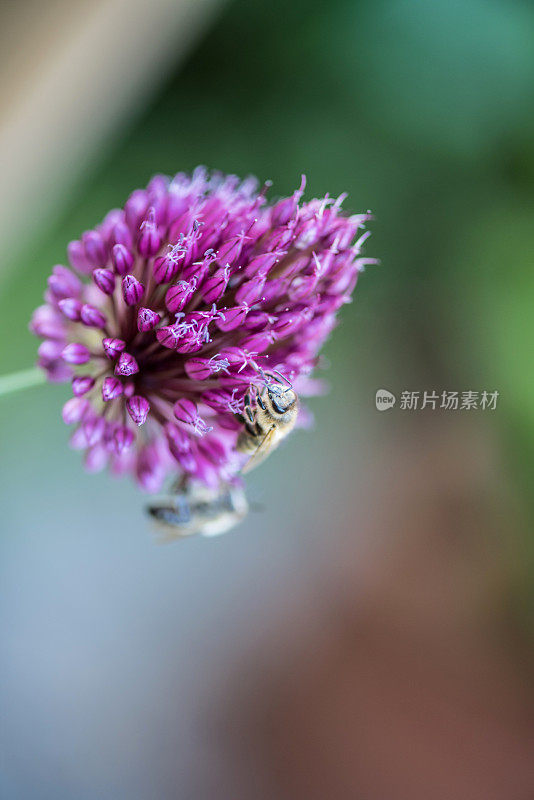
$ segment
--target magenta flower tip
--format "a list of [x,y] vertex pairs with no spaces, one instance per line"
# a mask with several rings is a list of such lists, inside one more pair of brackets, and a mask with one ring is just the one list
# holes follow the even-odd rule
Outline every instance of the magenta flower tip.
[[93,388],[95,384],[95,380],[90,376],[76,376],[72,378],[72,386],[74,395],[78,397],[87,393]]
[[116,272],[120,275],[126,275],[131,269],[134,263],[134,257],[132,252],[126,245],[120,242],[113,246],[111,258],[112,264]]
[[69,261],[73,268],[83,274],[87,274],[91,272],[92,268],[87,259],[84,246],[81,241],[71,241],[67,247],[67,253]]
[[161,315],[154,311],[148,308],[140,308],[137,317],[137,325],[139,332],[147,332],[154,329],[161,319]]
[[140,283],[134,275],[128,274],[122,278],[122,292],[125,303],[129,306],[135,305],[140,301],[144,294],[145,288],[141,282]]
[[79,278],[66,267],[62,265],[56,265],[53,269],[52,273],[48,279],[48,287],[55,300],[59,300],[71,297],[79,297],[82,289],[82,284]]
[[105,421],[102,416],[92,415],[84,419],[81,426],[84,434],[87,447],[90,447],[100,441],[104,435],[105,427]]
[[65,423],[69,425],[80,422],[89,407],[89,402],[86,398],[80,397],[73,397],[64,404],[62,412],[62,416]]
[[115,289],[116,280],[115,275],[112,270],[102,268],[94,270],[92,276],[95,283],[101,291],[108,295],[112,295]]
[[102,398],[104,402],[108,402],[117,398],[122,394],[124,389],[123,384],[119,379],[113,376],[107,376],[104,380],[102,386]]
[[126,346],[126,342],[124,340],[116,338],[105,337],[102,341],[103,348],[106,354],[109,359],[114,360],[119,357],[120,353],[123,352]]
[[101,310],[90,304],[87,303],[81,306],[80,317],[83,324],[89,327],[104,329],[106,326],[106,318]]
[[133,431],[125,425],[121,425],[114,430],[112,435],[111,446],[118,456],[133,445],[135,439],[135,435]]
[[347,216],[340,211],[343,197],[303,200],[305,178],[293,194],[270,206],[254,180],[244,180],[199,168],[192,175],[156,176],[145,189],[134,190],[122,208],[112,209],[94,230],[87,231],[66,247],[70,267],[55,264],[48,279],[45,301],[33,314],[29,329],[42,339],[37,360],[51,381],[72,381],[73,397],[63,406],[63,421],[76,426],[70,441],[73,447],[86,451],[85,465],[91,472],[108,466],[114,474],[131,473],[145,491],[158,491],[168,474],[183,473],[209,485],[234,479],[243,463],[235,448],[242,426],[235,416],[244,413],[244,396],[275,370],[290,379],[296,391],[313,392],[316,384],[308,377],[317,364],[319,350],[336,323],[336,312],[349,301],[363,266],[376,262],[361,255],[370,214]]
[[133,395],[127,402],[127,409],[130,416],[134,423],[138,426],[144,425],[150,409],[150,405],[147,399],[138,395]]
[[145,218],[140,227],[140,232],[137,245],[139,254],[144,257],[154,256],[159,250],[161,243],[161,236],[156,223],[156,216],[154,207],[150,207]]
[[191,427],[192,430],[196,436],[202,436],[214,429],[210,425],[209,427],[199,414],[196,404],[190,400],[186,398],[177,401],[174,406],[174,414],[177,420]]
[[107,249],[105,241],[98,231],[87,231],[82,236],[82,242],[84,249],[86,260],[92,268],[104,267],[107,260]]
[[180,336],[176,326],[161,326],[156,332],[157,341],[164,347],[170,349],[176,349],[178,345]]
[[115,370],[115,375],[119,376],[128,377],[139,372],[139,366],[135,358],[130,354],[126,352],[122,352],[116,365]]
[[75,322],[79,321],[81,318],[82,303],[76,298],[69,297],[58,300],[58,308],[64,315],[68,319]]
[[65,346],[62,351],[62,357],[67,363],[76,365],[83,364],[89,361],[91,356],[89,349],[84,345],[80,343],[72,343]]

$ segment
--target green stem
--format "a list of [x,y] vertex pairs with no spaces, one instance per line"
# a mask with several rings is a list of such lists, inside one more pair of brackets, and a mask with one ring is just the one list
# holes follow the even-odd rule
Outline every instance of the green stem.
[[0,397],[17,391],[44,383],[46,379],[44,372],[36,367],[30,369],[2,376],[0,376]]

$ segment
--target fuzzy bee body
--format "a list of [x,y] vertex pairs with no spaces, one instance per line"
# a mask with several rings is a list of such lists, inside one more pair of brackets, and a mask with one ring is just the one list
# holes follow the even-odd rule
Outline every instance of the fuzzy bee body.
[[259,464],[273,451],[295,426],[298,412],[298,396],[289,383],[287,385],[277,380],[266,379],[262,392],[256,391],[254,409],[249,394],[245,398],[244,415],[236,415],[244,427],[238,438],[237,451],[250,455],[241,472],[247,472]]
[[157,499],[147,507],[147,512],[154,521],[161,541],[164,542],[195,535],[216,536],[226,532],[243,520],[248,512],[248,505],[244,492],[240,487],[221,485],[215,489],[196,484],[185,485],[181,482],[175,493]]

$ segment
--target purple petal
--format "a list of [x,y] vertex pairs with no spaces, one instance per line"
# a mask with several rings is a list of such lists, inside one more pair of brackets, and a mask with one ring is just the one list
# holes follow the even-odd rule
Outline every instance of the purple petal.
[[79,321],[81,317],[82,304],[78,299],[72,298],[65,298],[59,301],[58,305],[64,316],[72,321]]
[[163,326],[156,331],[156,335],[158,342],[168,349],[176,349],[180,341],[181,337],[175,326]]
[[115,375],[127,377],[139,372],[139,367],[135,358],[130,354],[126,352],[122,352],[115,367]]
[[266,276],[259,272],[258,275],[243,283],[238,289],[236,293],[236,299],[237,303],[242,304],[253,305],[260,300],[266,283]]
[[204,380],[210,377],[213,373],[209,359],[203,358],[190,358],[185,363],[185,369],[188,376],[193,380]]
[[100,310],[93,306],[87,303],[82,306],[80,315],[82,323],[89,327],[104,329],[106,326],[106,317]]
[[258,353],[263,353],[273,344],[277,337],[274,331],[268,330],[257,334],[253,334],[242,341],[242,345],[244,349]]
[[202,295],[203,299],[207,304],[211,304],[220,300],[223,296],[227,288],[229,280],[229,270],[225,268],[217,270],[210,278],[203,282],[202,291]]
[[95,283],[101,291],[107,295],[113,294],[115,287],[116,280],[115,275],[110,269],[95,269],[92,276]]
[[153,442],[140,449],[136,464],[136,478],[141,488],[148,492],[157,492],[161,490],[165,478],[166,472],[159,450]]
[[212,427],[208,426],[198,413],[196,404],[192,401],[186,398],[182,398],[175,403],[174,408],[174,414],[177,420],[193,427],[193,431],[196,436],[202,436],[212,430]]
[[185,257],[186,249],[180,245],[174,245],[165,255],[159,258],[155,259],[153,267],[153,274],[156,281],[159,284],[170,282],[177,274],[181,263]]
[[132,446],[135,439],[135,435],[126,425],[120,425],[114,430],[112,440],[114,450],[118,455]]
[[146,332],[154,329],[161,319],[161,315],[150,309],[143,307],[139,309],[137,317],[137,327],[140,332]]
[[131,251],[123,243],[117,243],[112,249],[112,254],[111,258],[115,271],[120,275],[126,275],[131,269],[134,262],[134,257]]
[[64,361],[68,363],[77,365],[87,363],[90,359],[90,351],[86,346],[80,343],[73,343],[66,345],[61,354]]
[[124,388],[122,382],[118,378],[111,376],[105,377],[102,387],[102,397],[105,402],[107,402],[117,398],[123,393]]
[[42,338],[59,339],[63,339],[65,335],[65,321],[61,315],[52,307],[48,305],[39,306],[34,312],[29,327],[34,334]]
[[216,320],[217,327],[222,331],[227,332],[236,329],[242,325],[246,317],[249,309],[246,305],[223,309],[221,317]]
[[185,307],[195,290],[195,284],[184,281],[179,281],[178,283],[168,289],[165,298],[165,302],[168,310],[174,313],[181,311]]
[[103,347],[106,354],[109,359],[114,360],[119,357],[120,353],[124,351],[126,344],[122,339],[107,337],[102,340]]
[[95,385],[95,381],[93,377],[89,376],[75,376],[72,380],[72,386],[74,395],[78,397],[86,393],[92,389]]
[[133,395],[127,402],[127,409],[130,416],[134,423],[139,426],[145,423],[150,409],[150,404],[145,397],[138,395]]
[[99,444],[94,445],[87,450],[84,461],[85,470],[91,473],[95,473],[104,469],[109,459],[109,455],[105,447],[98,443]]
[[[113,249],[116,244],[122,245],[126,248],[131,248],[133,243],[133,238],[130,230],[126,223],[122,221],[116,223],[110,234],[110,243]],[[113,250],[112,252],[112,259],[113,257]]]
[[73,397],[66,402],[63,407],[62,414],[63,421],[68,425],[79,422],[87,411],[89,407],[89,403],[86,398],[78,397]]
[[195,419],[198,417],[198,412],[196,404],[188,398],[184,398],[177,401],[174,406],[174,414],[178,420],[187,424],[194,424]]
[[38,349],[39,365],[45,368],[52,366],[54,362],[58,361],[61,357],[64,348],[62,342],[54,340],[45,340],[40,345]]
[[158,251],[161,245],[161,238],[157,228],[155,216],[155,209],[152,207],[148,209],[147,215],[140,227],[140,232],[137,244],[137,248],[140,255],[144,257],[154,256]]
[[300,187],[291,197],[281,200],[272,208],[271,215],[271,224],[274,226],[281,226],[286,225],[289,221],[295,217],[298,206],[298,203],[304,191],[306,183],[306,179],[303,174]]
[[217,258],[219,262],[225,264],[227,263],[231,265],[239,258],[243,245],[243,234],[239,234],[232,237],[223,244],[219,249],[217,253]]
[[82,421],[82,428],[85,435],[87,446],[91,446],[100,441],[103,435],[105,426],[105,422],[102,416],[96,415]]
[[167,438],[168,445],[173,451],[181,454],[189,452],[191,449],[191,443],[189,435],[182,429],[171,423],[166,423],[164,427],[164,431]]
[[92,271],[92,267],[87,259],[84,246],[80,240],[74,240],[69,243],[67,247],[67,253],[69,261],[73,268],[84,274],[90,274]]
[[272,267],[279,261],[282,254],[277,252],[273,253],[265,253],[250,260],[244,271],[245,276],[248,278],[252,277],[260,272],[267,274]]
[[104,267],[107,261],[107,253],[105,244],[100,234],[96,231],[87,231],[82,236],[82,242],[84,247],[86,259],[90,266],[94,268]]
[[175,425],[170,423],[166,423],[164,430],[166,437],[169,450],[174,459],[178,462],[185,471],[190,472],[194,471],[196,464],[196,460],[192,450],[191,442],[189,436],[182,430]]
[[72,297],[79,297],[82,288],[82,284],[78,277],[73,274],[67,267],[60,265],[56,265],[53,269],[52,275],[48,279],[48,286],[56,300]]
[[128,274],[123,277],[122,282],[122,291],[125,302],[128,306],[132,306],[138,303],[142,298],[144,294],[145,288],[142,283],[136,279],[134,275]]
[[145,213],[148,206],[148,197],[145,190],[135,190],[128,199],[125,205],[125,217],[127,225],[133,230],[137,230]]

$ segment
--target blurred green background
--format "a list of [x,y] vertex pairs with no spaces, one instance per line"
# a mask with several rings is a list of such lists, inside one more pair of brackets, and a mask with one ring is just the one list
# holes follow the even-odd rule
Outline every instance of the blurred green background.
[[[311,402],[317,425],[312,433],[299,433],[250,480],[250,495],[266,507],[225,538],[156,549],[142,514],[143,499],[128,482],[84,473],[58,414],[69,388],[48,386],[2,400],[2,458],[1,462],[4,710],[3,751],[5,797],[218,797],[316,797],[310,787],[291,780],[293,761],[275,767],[266,744],[257,744],[263,765],[252,780],[241,732],[230,757],[221,742],[240,728],[224,699],[237,667],[255,676],[251,694],[267,692],[263,681],[273,670],[249,651],[267,646],[278,662],[294,664],[290,642],[310,635],[316,616],[358,618],[363,607],[379,639],[390,640],[383,609],[428,652],[449,643],[461,698],[477,680],[467,652],[476,641],[499,675],[479,703],[504,709],[511,694],[519,706],[495,722],[494,752],[501,752],[499,735],[512,744],[500,760],[482,746],[479,774],[497,773],[485,789],[476,779],[477,760],[457,761],[429,716],[424,738],[435,743],[437,769],[418,784],[409,769],[399,778],[394,764],[410,734],[401,726],[388,754],[392,785],[359,767],[353,783],[331,784],[324,763],[324,789],[333,797],[527,798],[534,790],[528,747],[534,729],[520,715],[530,709],[533,560],[534,380],[531,367],[534,284],[534,6],[524,0],[338,0],[325,2],[235,0],[210,10],[186,57],[167,63],[110,135],[100,140],[45,222],[38,223],[46,194],[15,210],[23,226],[0,283],[1,373],[28,367],[35,360],[36,342],[26,328],[53,264],[64,262],[67,242],[96,223],[156,172],[190,171],[198,164],[273,181],[272,196],[288,194],[307,176],[306,198],[348,191],[347,209],[376,215],[366,253],[382,263],[366,270],[328,345],[330,395]],[[377,390],[499,390],[496,411],[375,411],[374,398]],[[482,718],[464,736],[475,744],[487,739]],[[354,759],[366,732],[352,733],[344,729]],[[396,671],[393,645],[390,672],[376,688],[377,699]],[[351,669],[347,692],[359,683],[360,664]],[[45,24],[46,9],[34,9],[34,24]],[[328,652],[318,626],[317,650]],[[445,786],[440,769],[458,781]],[[349,625],[340,642],[356,636]]]

